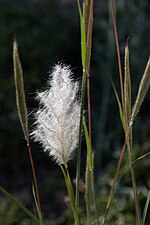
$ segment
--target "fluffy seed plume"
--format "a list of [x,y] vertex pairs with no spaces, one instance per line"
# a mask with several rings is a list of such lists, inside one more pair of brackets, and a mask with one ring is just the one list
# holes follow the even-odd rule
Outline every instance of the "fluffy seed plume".
[[48,86],[47,90],[43,92],[39,92],[37,95],[37,99],[40,105],[39,108],[35,114],[36,121],[35,122],[35,128],[31,135],[34,139],[36,141],[41,143],[44,149],[58,164],[62,164],[66,165],[70,158],[74,150],[77,146],[78,140],[79,127],[80,119],[80,101],[76,98],[79,90],[79,85],[77,81],[75,82],[72,78],[72,73],[68,66],[62,65],[56,65],[53,70],[49,78],[48,82]]

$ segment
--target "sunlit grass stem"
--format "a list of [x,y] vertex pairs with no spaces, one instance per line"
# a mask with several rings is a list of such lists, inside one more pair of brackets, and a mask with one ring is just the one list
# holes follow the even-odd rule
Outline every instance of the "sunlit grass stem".
[[68,166],[67,164],[63,167],[61,164],[60,167],[63,173],[65,180],[68,193],[70,201],[70,203],[72,210],[75,222],[76,225],[81,225],[80,223],[78,211],[77,206],[75,200],[74,192],[73,190],[72,183],[70,177]]

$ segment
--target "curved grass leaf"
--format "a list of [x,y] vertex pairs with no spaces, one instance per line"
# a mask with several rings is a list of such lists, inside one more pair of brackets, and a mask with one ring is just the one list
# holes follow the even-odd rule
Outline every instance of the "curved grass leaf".
[[136,198],[135,202],[136,206],[137,217],[138,221],[138,225],[142,225],[141,220],[141,210],[140,205],[139,196],[136,184],[135,179],[134,177],[134,186]]
[[145,224],[147,214],[150,201],[150,192],[149,190],[147,198],[144,209],[143,214],[142,221],[142,225],[146,225]]
[[40,224],[40,222],[38,218],[33,214],[32,213],[32,212],[27,209],[23,204],[14,197],[2,187],[0,185],[0,192],[1,192],[7,197],[20,209],[29,217],[35,222],[38,224]]
[[150,152],[147,153],[141,156],[132,162],[132,164],[134,164],[139,161],[150,155]]
[[111,80],[113,88],[116,98],[118,105],[119,112],[120,118],[123,128],[124,130],[125,128],[124,117],[122,108],[121,104],[117,91],[113,82],[111,78]]
[[80,225],[78,214],[75,206],[75,202],[72,190],[72,187],[70,179],[67,174],[67,173],[61,164],[60,167],[64,176],[67,189],[70,200],[70,202],[71,206],[75,221],[76,225]]
[[44,225],[43,222],[41,212],[39,207],[38,204],[36,196],[35,191],[34,185],[32,185],[32,191],[33,195],[36,208],[40,222],[40,225]]

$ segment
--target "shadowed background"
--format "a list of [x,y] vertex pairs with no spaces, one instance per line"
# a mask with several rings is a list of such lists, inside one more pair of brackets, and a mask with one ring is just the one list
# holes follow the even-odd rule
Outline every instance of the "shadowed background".
[[[19,199],[23,200],[26,205],[32,210],[33,206],[33,199],[31,189],[32,178],[29,160],[20,124],[18,118],[15,100],[15,90],[13,77],[12,44],[14,35],[17,37],[20,56],[24,73],[24,78],[26,97],[29,116],[30,130],[34,121],[31,113],[37,107],[37,103],[34,99],[36,90],[43,90],[52,67],[55,63],[62,62],[71,65],[73,71],[77,79],[81,79],[82,74],[81,61],[79,16],[76,1],[36,0],[18,0],[11,1],[9,0],[1,1],[0,2],[0,172],[0,185],[4,187]],[[115,43],[111,13],[107,1],[95,1],[93,32],[93,42],[91,72],[92,121],[93,139],[93,146],[95,153],[97,198],[97,202],[105,207],[105,203],[107,199],[111,179],[114,172],[120,149],[123,143],[123,132],[120,121],[117,104],[110,79],[112,77],[119,94],[119,79]],[[123,70],[123,65],[124,47],[129,36],[129,42],[132,83],[132,96],[134,101],[139,83],[143,73],[150,51],[150,31],[149,33],[150,24],[149,7],[148,0],[129,1],[117,0],[117,22],[121,49],[122,65]],[[71,224],[67,222],[71,216],[67,210],[68,202],[64,183],[61,172],[42,150],[39,146],[32,143],[33,156],[35,161],[42,205],[46,220],[60,218],[51,224]],[[137,157],[147,152],[150,148],[150,143],[149,139],[150,133],[150,122],[149,118],[150,112],[150,96],[147,95],[134,127],[134,152]],[[30,220],[6,198],[0,194],[0,224],[31,224]],[[150,183],[149,177],[148,162],[148,157],[137,165],[136,172],[138,183],[141,189],[141,199],[145,197],[146,191]],[[122,197],[118,207],[115,212],[126,211],[126,208],[134,208],[130,200],[131,194],[130,172],[123,179],[122,185],[119,188],[118,195],[122,196],[123,191],[127,193],[125,197]],[[82,171],[83,175],[85,164],[85,156],[86,152],[83,137]],[[70,163],[72,175],[75,178],[75,160]],[[132,211],[125,214],[132,218]],[[81,195],[84,196],[84,189]],[[101,193],[104,197],[101,200]]]

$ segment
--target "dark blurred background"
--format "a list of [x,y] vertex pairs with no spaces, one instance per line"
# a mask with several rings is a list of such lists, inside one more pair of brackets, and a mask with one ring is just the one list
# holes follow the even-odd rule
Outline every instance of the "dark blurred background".
[[[78,11],[76,1],[58,0],[47,0],[43,1],[39,0],[0,0],[0,185],[4,187],[12,194],[19,199],[24,202],[27,207],[32,210],[34,206],[31,188],[32,178],[28,154],[21,127],[19,122],[15,100],[15,89],[13,77],[12,47],[13,37],[16,36],[18,43],[20,56],[24,73],[24,79],[26,96],[31,132],[33,121],[31,113],[37,106],[37,102],[34,99],[36,90],[43,90],[52,67],[55,63],[62,62],[71,65],[73,71],[77,79],[81,79],[82,74],[80,42],[80,32]],[[123,143],[123,130],[120,122],[117,104],[110,79],[112,77],[117,90],[120,96],[118,68],[111,12],[107,1],[101,0],[95,0],[94,12],[93,35],[93,43],[91,65],[91,85],[93,146],[95,153],[95,173],[96,179],[97,201],[100,213],[104,212],[105,206],[110,188],[111,180],[114,174],[120,150]],[[139,83],[148,59],[150,50],[150,7],[149,0],[136,0],[132,1],[118,0],[116,5],[117,7],[117,20],[120,44],[121,48],[122,66],[123,67],[124,47],[129,36],[129,42],[132,84],[132,100],[133,104],[137,93]],[[35,162],[44,217],[48,224],[70,224],[70,215],[68,207],[65,185],[60,170],[42,150],[39,145],[31,144]],[[124,163],[123,168],[127,170],[124,177],[119,185],[117,195],[120,197],[114,201],[114,205],[111,212],[110,224],[132,224],[133,218],[133,201],[130,174]],[[150,101],[150,96],[147,95],[137,119],[134,128],[134,154],[136,158],[148,152],[150,148],[150,117],[150,109],[149,105]],[[34,224],[8,199],[4,195],[0,194],[0,225],[5,224],[5,225]],[[150,185],[149,162],[149,156],[138,163],[136,167],[136,175],[143,207],[148,188]],[[86,153],[83,136],[82,175],[84,181],[85,157]],[[72,177],[75,177],[75,159],[70,165]],[[84,190],[81,194],[84,201]]]

